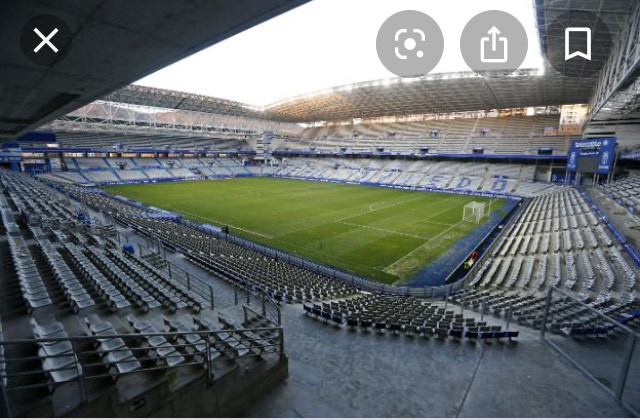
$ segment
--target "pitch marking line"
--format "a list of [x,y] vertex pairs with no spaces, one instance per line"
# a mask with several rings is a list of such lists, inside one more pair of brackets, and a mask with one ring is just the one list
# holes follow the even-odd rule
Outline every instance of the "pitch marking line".
[[[366,211],[353,215],[348,216],[340,219],[334,220],[334,222],[341,222],[357,217],[376,212],[381,210],[400,205],[426,198],[426,196],[417,196],[419,197],[414,197],[408,200],[404,200],[396,202],[391,203],[387,205],[384,205],[376,209]],[[376,205],[373,203],[368,206],[370,209],[372,205]]]
[[396,265],[414,253],[428,245],[452,229],[464,222],[465,221],[461,221],[457,223],[444,230],[437,235],[432,238],[410,252],[406,254],[399,259],[382,270],[390,274],[395,274],[389,271]]
[[167,206],[165,206],[169,209],[175,211],[179,213],[183,213],[191,216],[197,218],[203,219],[214,223],[223,225],[227,225],[235,229],[255,235],[269,239],[274,239],[273,237],[257,232],[252,231],[241,227],[232,225],[228,223],[206,217],[175,208]]
[[394,234],[404,236],[412,237],[425,240],[426,240],[430,239],[427,237],[400,232],[385,229],[372,226],[364,225],[348,222],[337,222],[335,223],[363,228]]
[[[451,210],[459,206],[459,204],[457,204],[450,207],[448,207],[439,212],[432,214],[425,218],[420,220],[420,222],[429,221],[433,218],[441,214]],[[438,203],[440,203],[459,198],[458,196],[454,196],[452,197],[446,198],[443,200]],[[430,222],[428,223],[440,224],[448,226],[450,226],[453,224],[446,224],[435,222]]]
[[443,223],[430,221],[428,220],[423,220],[418,222],[430,224],[447,227],[453,226],[453,224]]

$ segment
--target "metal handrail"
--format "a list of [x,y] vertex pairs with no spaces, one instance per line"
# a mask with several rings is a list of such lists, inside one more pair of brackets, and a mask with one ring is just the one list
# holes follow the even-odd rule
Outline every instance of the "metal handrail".
[[[213,310],[215,306],[215,299],[213,287],[198,276],[183,269],[165,258],[163,258],[166,264],[166,269],[161,269],[158,271],[165,271],[169,278],[177,281],[186,286],[188,290],[192,290],[204,297],[209,303]],[[137,244],[142,259],[142,249],[146,250],[150,253],[154,252],[142,244],[138,243]],[[110,216],[102,212],[113,220],[113,224],[115,227],[115,221],[121,224],[125,224],[120,219]],[[118,243],[122,245],[121,236],[117,234]],[[159,244],[163,246],[163,241],[158,240]],[[182,277],[175,274],[182,273]],[[149,237],[145,232],[141,232],[146,236]]]
[[[78,382],[80,402],[85,401],[87,397],[86,382],[110,377],[116,379],[121,376],[197,366],[203,367],[208,379],[213,380],[213,367],[211,363],[212,350],[221,353],[229,360],[250,357],[256,357],[266,354],[276,354],[284,358],[284,348],[283,331],[281,327],[264,327],[258,328],[211,330],[201,330],[124,334],[112,334],[50,338],[21,339],[0,341],[0,348],[6,349],[0,356],[0,384],[9,411],[11,406],[8,395],[17,391],[29,389],[56,387],[69,383]],[[161,348],[170,348],[184,351],[166,355],[167,358],[181,356],[186,358],[183,362],[174,366],[162,365],[142,366],[138,369],[128,372],[111,373],[109,368],[119,362],[110,363],[105,360],[107,354],[127,351],[134,355],[132,359],[123,361],[135,361],[143,363],[160,363],[166,358],[161,356],[153,357],[149,353],[158,349],[147,344],[150,337],[162,336],[168,340]],[[53,355],[42,354],[14,357],[6,357],[6,350],[14,346],[28,345],[42,347],[64,342],[69,343],[71,347],[70,352]],[[26,371],[10,372],[12,365],[38,360],[42,361],[73,357],[74,362],[61,367],[50,369],[30,369]],[[76,375],[72,378],[61,381],[52,381],[48,379],[40,383],[12,386],[12,379],[75,370]],[[112,339],[120,339],[141,344],[111,349],[99,349],[100,343]],[[203,342],[191,343],[176,340],[188,335],[197,335]],[[78,356],[99,356],[101,362],[81,363]],[[106,372],[88,374],[87,371],[101,366]],[[233,351],[247,348],[249,353],[241,356]],[[88,350],[75,350],[88,344],[93,348]],[[197,350],[195,345],[205,344],[204,350]],[[146,353],[140,357],[138,353]]]
[[[640,338],[640,333],[635,332],[628,327],[590,306],[554,286],[549,289],[547,296],[540,336],[543,341],[550,345],[559,353],[582,372],[590,379],[599,385],[614,397],[616,401],[620,403],[637,417],[640,415],[637,410],[624,402],[622,398],[633,356],[635,346]],[[590,312],[596,316],[602,318],[604,323],[609,323],[623,331],[627,334],[627,338],[622,363],[618,377],[614,385],[613,389],[609,389],[600,381],[584,366],[559,347],[554,341],[546,338],[546,327],[549,320],[550,309],[552,305],[554,293],[558,293],[584,309]]]
[[[281,325],[281,309],[277,302],[265,291],[260,287],[253,285],[250,287],[240,278],[215,264],[208,258],[201,255],[196,255],[189,249],[178,246],[189,259],[198,261],[205,264],[207,269],[214,271],[216,274],[221,275],[232,281],[234,286],[234,303],[237,307],[240,301],[245,300],[247,304],[251,304],[251,298],[253,295],[255,301],[262,302],[262,310],[264,316],[271,315],[271,321],[275,323],[279,326]],[[244,292],[245,296],[241,296]]]
[[68,341],[78,341],[96,339],[111,339],[115,338],[130,339],[143,338],[156,336],[173,337],[179,337],[191,334],[204,335],[210,336],[214,334],[231,333],[236,333],[253,332],[265,330],[277,330],[280,328],[274,327],[262,327],[264,328],[242,329],[203,330],[193,330],[182,332],[170,331],[172,332],[134,333],[127,333],[111,335],[71,336],[61,338],[40,338],[8,340],[0,341],[0,347],[6,344],[10,345],[27,344],[50,343]]
[[[548,296],[552,296],[553,292],[558,293],[569,299],[580,306],[598,316],[605,319],[612,324],[630,334],[640,337],[640,333],[636,332],[632,330],[628,327],[615,320],[606,314],[599,311],[585,303],[577,299],[573,296],[562,290],[554,286],[552,286],[548,292]],[[545,325],[547,320],[545,319]]]
[[[261,296],[262,300],[262,312],[260,313],[249,306],[252,302],[248,302],[248,305],[243,305],[244,316],[245,322],[248,320],[247,311],[254,313],[256,315],[261,315],[271,322],[279,326],[281,325],[281,312],[279,306],[272,300],[268,294],[262,292]],[[270,300],[269,304],[266,303]],[[270,313],[271,317],[268,316]]]

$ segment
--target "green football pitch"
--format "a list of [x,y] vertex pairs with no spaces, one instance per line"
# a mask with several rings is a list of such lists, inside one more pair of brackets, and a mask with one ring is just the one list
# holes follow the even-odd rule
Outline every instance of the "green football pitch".
[[[463,236],[478,226],[474,223],[461,221],[464,205],[472,201],[489,202],[488,198],[353,185],[270,178],[238,178],[234,179],[112,186],[104,188],[111,193],[127,197],[149,205],[177,212],[195,221],[220,226],[229,225],[231,233],[384,283],[403,282],[440,255]],[[490,207],[497,209],[503,205],[502,200],[494,200]]]

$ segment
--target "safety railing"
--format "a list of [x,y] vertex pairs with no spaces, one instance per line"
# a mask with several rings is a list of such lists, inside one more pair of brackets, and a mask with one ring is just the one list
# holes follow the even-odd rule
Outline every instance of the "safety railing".
[[166,261],[167,264],[163,271],[165,271],[170,278],[186,286],[188,290],[194,291],[205,298],[211,306],[212,310],[215,305],[213,286],[207,283],[196,275],[187,271],[179,266],[168,261]]
[[[245,322],[248,320],[247,311],[258,313],[279,327],[281,324],[281,311],[280,307],[273,298],[263,291],[255,289],[234,287],[234,302],[236,306],[240,303],[244,303]],[[257,307],[257,311],[250,308],[250,306]]]
[[[266,327],[247,329],[228,329],[216,331],[163,332],[153,333],[82,336],[72,337],[0,341],[0,385],[8,416],[19,415],[23,408],[14,396],[32,390],[42,389],[52,392],[61,387],[73,387],[65,396],[72,399],[73,388],[77,389],[75,405],[70,399],[67,405],[76,407],[86,401],[89,395],[88,388],[92,382],[111,378],[115,382],[121,377],[132,375],[142,375],[146,373],[182,370],[187,368],[200,367],[207,380],[211,383],[215,377],[216,363],[219,359],[227,362],[247,358],[257,358],[272,354],[284,358],[284,341],[282,327]],[[164,342],[158,346],[151,345],[153,337],[162,337]],[[123,340],[127,345],[111,346],[107,343],[113,340]],[[59,354],[54,350],[61,347],[71,349]],[[38,348],[51,350],[34,351]]]
[[[215,306],[215,300],[213,286],[203,280],[195,274],[190,272],[166,259],[166,252],[161,241],[156,238],[151,238],[144,232],[136,230],[144,237],[154,241],[148,244],[154,244],[157,248],[155,251],[148,247],[138,242],[136,242],[138,256],[142,259],[151,255],[162,260],[162,265],[154,268],[164,273],[171,279],[187,287],[188,290],[195,292],[207,300],[212,310]],[[128,235],[117,233],[117,240],[120,245],[123,245],[129,241]],[[125,223],[120,221],[118,223]]]
[[276,301],[265,291],[254,283],[246,281],[209,258],[195,253],[188,249],[180,248],[188,259],[204,269],[212,272],[233,284],[234,288],[234,304],[237,305],[243,302],[249,305],[256,303],[262,306],[262,314],[268,318],[277,325],[281,325],[281,312],[280,307]]
[[[187,286],[188,290],[194,290],[202,296],[209,299],[212,308],[214,308],[214,293],[212,285],[205,282],[198,277],[166,259],[166,251],[164,241],[154,237],[149,237],[146,231],[139,229],[135,230],[146,238],[148,247],[138,242],[138,253],[141,259],[150,256],[162,260],[164,267],[159,267],[160,271],[165,271],[169,277],[178,281]],[[236,306],[243,300],[246,304],[259,303],[262,307],[262,314],[277,325],[281,325],[281,313],[279,305],[265,292],[258,288],[245,282],[228,272],[220,273],[217,269],[216,272],[234,281],[234,300]],[[175,248],[179,248],[191,261],[199,261],[198,265],[211,268],[209,260],[193,253],[190,249],[171,244]],[[122,243],[123,236],[118,235],[118,242]],[[129,239],[124,235],[124,239],[127,243]]]
[[621,404],[637,417],[640,412],[640,347],[638,343],[640,335],[625,325],[638,320],[637,309],[621,304],[613,307],[604,305],[587,304],[554,287],[549,289],[541,325],[541,338],[556,350],[589,378],[601,386]]

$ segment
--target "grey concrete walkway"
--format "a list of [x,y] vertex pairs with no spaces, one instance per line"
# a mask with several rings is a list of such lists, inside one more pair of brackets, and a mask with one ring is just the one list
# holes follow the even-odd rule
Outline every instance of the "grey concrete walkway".
[[487,416],[506,417],[617,417],[629,415],[597,385],[587,380],[583,374],[568,364],[550,347],[531,334],[512,344],[473,344],[463,341],[397,337],[372,333],[352,332],[316,321],[304,315],[300,305],[283,307],[286,347],[290,360],[290,378],[243,414],[247,416],[285,417],[361,417],[417,417],[483,417]]
[[[630,415],[598,385],[590,381],[549,346],[538,338],[539,332],[513,325],[522,331],[518,342],[488,344],[463,341],[411,338],[374,333],[354,332],[315,320],[305,315],[301,305],[284,305],[282,309],[286,351],[289,357],[290,378],[240,414],[249,417],[558,417],[622,417]],[[199,275],[214,286],[217,309],[230,309],[233,304],[233,289],[225,282],[215,278],[187,262],[181,255],[168,253],[167,258]],[[131,242],[144,243],[144,239],[128,230]]]

